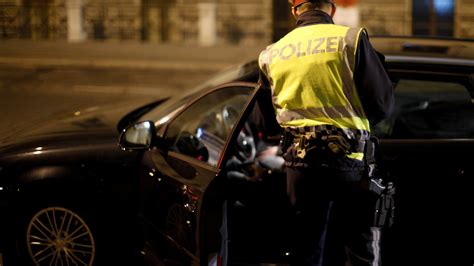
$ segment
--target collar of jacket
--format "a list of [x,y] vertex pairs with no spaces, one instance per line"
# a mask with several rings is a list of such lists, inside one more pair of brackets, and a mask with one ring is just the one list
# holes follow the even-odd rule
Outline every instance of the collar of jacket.
[[334,23],[330,15],[329,15],[323,11],[317,10],[311,10],[303,13],[299,16],[297,20],[296,25],[298,27],[306,26],[316,24],[334,24]]

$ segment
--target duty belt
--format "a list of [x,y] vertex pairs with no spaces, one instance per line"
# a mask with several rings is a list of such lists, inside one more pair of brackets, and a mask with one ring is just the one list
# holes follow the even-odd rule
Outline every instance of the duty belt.
[[341,138],[346,141],[350,146],[350,152],[364,152],[366,142],[369,137],[369,132],[364,130],[346,130],[330,125],[320,125],[318,126],[289,128],[285,128],[285,134],[283,142],[287,145],[292,143],[297,144],[297,142],[301,148],[307,146],[306,142],[317,141],[327,141],[333,138]]

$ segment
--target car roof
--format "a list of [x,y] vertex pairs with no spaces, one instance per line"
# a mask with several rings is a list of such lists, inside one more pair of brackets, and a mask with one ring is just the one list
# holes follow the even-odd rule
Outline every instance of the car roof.
[[438,64],[451,65],[474,66],[474,40],[434,37],[412,37],[390,36],[375,36],[370,38],[371,43],[375,49],[383,54],[387,56],[387,62],[402,62],[419,63]]

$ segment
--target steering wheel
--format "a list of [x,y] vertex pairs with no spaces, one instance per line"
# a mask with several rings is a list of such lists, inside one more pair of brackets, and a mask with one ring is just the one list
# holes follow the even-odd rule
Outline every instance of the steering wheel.
[[247,121],[242,129],[241,129],[237,138],[236,145],[236,156],[240,161],[245,162],[252,162],[256,159],[257,150],[253,134],[252,133],[250,126],[248,122]]
[[[254,138],[252,131],[248,122],[246,122],[243,127],[240,131],[236,143],[236,157],[242,162],[252,162],[256,159],[257,150]],[[227,125],[229,132],[231,129],[238,120],[239,116],[241,112],[235,107],[231,105],[227,105],[223,108],[222,112],[223,122]]]

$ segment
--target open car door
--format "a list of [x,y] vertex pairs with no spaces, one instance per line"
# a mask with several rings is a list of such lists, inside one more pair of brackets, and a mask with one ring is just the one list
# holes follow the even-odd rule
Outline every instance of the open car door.
[[221,239],[220,254],[223,265],[227,264],[231,265],[269,263],[286,263],[292,255],[292,229],[293,213],[286,195],[286,175],[284,171],[283,160],[278,145],[268,143],[264,138],[262,119],[255,119],[261,115],[256,101],[260,97],[255,97],[248,106],[235,130],[227,148],[221,167],[220,178],[225,182],[225,198],[221,208],[223,213],[220,230]]

